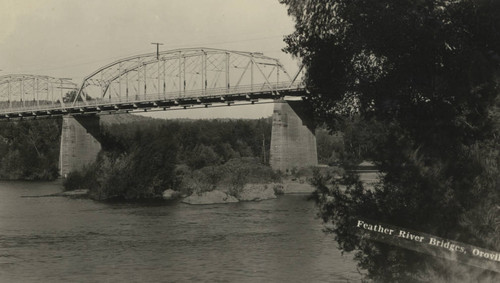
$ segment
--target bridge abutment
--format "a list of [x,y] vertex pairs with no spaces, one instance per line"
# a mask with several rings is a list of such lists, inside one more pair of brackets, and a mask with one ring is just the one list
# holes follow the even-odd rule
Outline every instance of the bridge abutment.
[[318,163],[317,154],[316,139],[314,131],[314,126],[310,117],[304,109],[302,101],[277,101],[274,105],[271,142],[270,157],[270,164],[273,169],[285,172],[310,166],[316,166]]
[[94,115],[90,116],[71,116],[63,116],[60,149],[60,155],[59,168],[60,176],[64,178],[72,171],[81,169],[85,166],[95,161],[98,153],[101,149],[101,145],[97,138],[99,134],[100,128],[99,116]]

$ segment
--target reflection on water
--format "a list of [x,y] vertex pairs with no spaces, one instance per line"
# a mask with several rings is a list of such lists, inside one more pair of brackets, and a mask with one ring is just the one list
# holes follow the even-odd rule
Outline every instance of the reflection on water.
[[22,197],[46,195],[60,191],[60,184],[54,183],[0,182],[0,282],[109,281],[144,281],[181,282],[185,281],[260,282],[344,282],[361,280],[351,256],[347,255],[341,256],[331,235],[323,234],[320,220],[315,218],[315,203],[307,201],[304,195],[288,196],[266,201],[218,205],[192,206],[176,202],[148,204],[106,204],[84,199],[72,199],[61,197]]

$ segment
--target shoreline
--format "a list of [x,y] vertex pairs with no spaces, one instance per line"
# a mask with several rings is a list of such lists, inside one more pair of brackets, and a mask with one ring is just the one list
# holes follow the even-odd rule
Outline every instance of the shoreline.
[[[236,197],[228,193],[228,190],[224,188],[217,188],[211,191],[196,193],[189,195],[183,195],[181,192],[168,189],[163,192],[163,196],[156,198],[147,199],[147,200],[170,201],[175,200],[186,204],[195,205],[229,203],[260,201],[275,199],[282,195],[306,195],[310,194],[314,191],[314,187],[307,182],[303,182],[287,181],[289,182],[277,183],[248,184],[241,190],[240,195]],[[26,197],[58,197],[81,198],[95,199],[91,198],[89,190],[81,189],[75,190],[63,191],[47,195],[35,196],[23,196]],[[129,202],[145,201],[145,199],[138,199],[136,200],[122,200]],[[104,202],[113,201],[113,199],[107,200],[98,200]]]

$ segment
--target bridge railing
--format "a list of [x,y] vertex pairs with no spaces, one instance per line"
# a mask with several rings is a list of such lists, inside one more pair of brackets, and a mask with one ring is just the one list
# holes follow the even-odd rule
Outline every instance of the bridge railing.
[[173,100],[189,100],[206,97],[222,97],[221,101],[235,95],[241,95],[259,93],[271,93],[279,97],[281,91],[285,91],[303,88],[303,82],[293,82],[287,81],[287,82],[253,85],[245,85],[227,88],[214,88],[185,91],[178,91],[162,93],[150,93],[132,97],[126,97],[96,98],[92,98],[85,101],[78,101],[73,103],[69,102],[54,101],[34,101],[19,107],[19,102],[15,103],[16,107],[12,107],[12,104],[8,107],[0,105],[0,114],[6,115],[7,114],[35,111],[51,111],[94,106],[98,107],[103,106],[125,104],[145,103],[158,101]]
[[85,101],[78,101],[72,106],[76,107],[80,106],[82,107],[86,106],[118,104],[123,103],[141,103],[153,101],[170,100],[175,100],[192,99],[204,97],[228,96],[235,95],[247,94],[265,92],[273,92],[279,95],[279,91],[297,89],[303,87],[302,83],[281,82],[268,85],[245,85],[236,87],[224,88],[225,87],[217,88],[213,88],[202,90],[177,91],[162,93],[149,93],[145,95],[136,95],[127,97],[95,98]]
[[[18,113],[34,111],[44,111],[59,110],[67,108],[71,105],[71,103],[67,103],[63,106],[59,100],[54,102],[50,101],[42,101],[38,103],[30,101],[32,102],[27,103],[23,106],[18,106],[10,107],[8,106],[0,107],[0,115],[4,115],[14,113]],[[16,102],[11,105],[16,105],[21,104],[20,102]]]

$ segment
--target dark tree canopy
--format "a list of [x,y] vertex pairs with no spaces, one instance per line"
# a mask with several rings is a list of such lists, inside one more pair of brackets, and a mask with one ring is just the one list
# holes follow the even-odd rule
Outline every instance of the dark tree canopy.
[[344,178],[347,189],[341,190],[335,180],[317,177],[317,198],[323,219],[334,223],[332,230],[343,251],[356,250],[361,267],[367,269],[371,278],[384,281],[415,280],[430,280],[427,276],[437,270],[441,280],[452,280],[460,272],[450,271],[449,264],[424,255],[357,238],[351,223],[357,215],[500,251],[498,233],[500,229],[499,186],[500,162],[498,109],[500,72],[500,1],[492,0],[307,0],[282,0],[296,21],[296,31],[285,38],[287,44],[286,51],[301,59],[306,69],[306,86],[309,91],[309,100],[319,121],[324,122],[332,129],[342,128],[346,117],[355,116],[370,125],[374,139],[369,142],[369,156],[379,167],[383,175],[374,190],[366,190],[353,176]]
[[448,124],[438,124],[434,122],[457,123],[454,128],[466,140],[481,136],[486,125],[482,118],[497,93],[496,85],[500,59],[500,2],[496,1],[403,0],[369,1],[284,1],[289,8],[289,13],[296,18],[296,31],[285,39],[288,45],[286,51],[301,58],[307,69],[307,86],[312,92],[311,98],[319,117],[332,118],[338,101],[356,102],[362,114],[379,116],[388,119],[397,119],[409,128],[415,127],[415,120],[432,127],[429,131],[445,127],[450,128]]
[[58,177],[58,162],[61,126],[61,119],[43,119],[41,120],[30,120],[26,121],[22,120],[16,121],[0,122],[0,179],[15,180],[21,179],[28,180],[52,180]]

